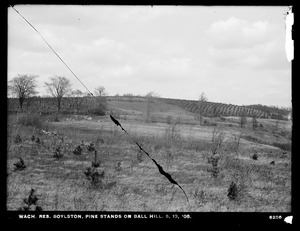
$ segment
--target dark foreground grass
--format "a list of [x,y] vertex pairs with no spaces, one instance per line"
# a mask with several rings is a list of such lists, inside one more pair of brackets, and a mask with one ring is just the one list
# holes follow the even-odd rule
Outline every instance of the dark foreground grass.
[[[79,128],[55,127],[57,135],[49,135],[41,134],[36,130],[29,126],[18,125],[18,129],[9,129],[8,144],[8,163],[7,206],[9,210],[16,210],[22,206],[23,198],[27,196],[33,187],[39,199],[39,204],[44,210],[91,211],[206,211],[281,212],[291,211],[291,182],[290,153],[283,156],[281,150],[276,150],[271,153],[266,149],[260,150],[256,161],[251,158],[252,150],[244,150],[240,153],[220,152],[220,159],[218,163],[219,172],[215,178],[208,170],[211,166],[207,159],[211,154],[209,141],[204,142],[199,140],[198,145],[187,140],[178,141],[180,137],[180,131],[171,139],[169,133],[160,137],[134,136],[157,162],[179,183],[186,192],[190,202],[189,206],[183,193],[178,187],[171,184],[158,170],[151,160],[144,154],[140,155],[139,151],[132,141],[118,129],[110,129],[90,130]],[[87,178],[85,172],[91,165],[95,158],[94,153],[89,151],[86,145],[91,142],[94,144],[99,162],[98,173],[104,172],[100,187],[91,187],[91,183]],[[27,167],[19,171],[14,171],[14,165],[21,157]],[[236,184],[237,188],[235,198],[227,196],[232,182]],[[55,150],[59,147],[62,154],[60,159],[53,157]],[[81,154],[75,155],[74,151],[80,144],[82,148]],[[22,141],[16,144],[13,139],[18,133]],[[41,142],[37,143],[31,140],[33,135],[39,138]],[[270,165],[270,161],[274,161],[275,165]]]

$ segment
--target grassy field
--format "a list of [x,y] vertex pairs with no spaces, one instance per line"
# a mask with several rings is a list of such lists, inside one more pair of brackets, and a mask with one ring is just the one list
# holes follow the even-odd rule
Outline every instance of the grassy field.
[[[62,115],[54,119],[52,115],[44,116],[32,114],[12,114],[8,116],[7,179],[7,210],[17,210],[24,206],[31,210],[38,206],[44,210],[89,211],[187,211],[206,212],[210,211],[221,212],[291,212],[291,122],[266,119],[258,119],[259,127],[253,132],[250,117],[245,128],[240,128],[238,117],[212,118],[203,118],[210,121],[211,126],[200,126],[195,115],[177,106],[153,102],[151,106],[151,121],[146,123],[146,107],[144,102],[110,101],[108,107],[135,141],[139,142],[146,151],[178,182],[188,195],[189,203],[178,186],[171,184],[158,170],[149,157],[142,153],[130,138],[106,116]],[[30,206],[23,201],[29,196],[31,188],[36,189],[37,203]],[[97,152],[95,161],[95,152],[89,148],[92,141]],[[87,175],[88,168],[96,175]],[[100,167],[91,165],[98,162]],[[19,161],[21,157],[25,164]]]

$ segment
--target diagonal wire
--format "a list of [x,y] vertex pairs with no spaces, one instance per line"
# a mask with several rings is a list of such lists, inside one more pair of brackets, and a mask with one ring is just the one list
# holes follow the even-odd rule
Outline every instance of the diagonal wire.
[[158,169],[160,174],[164,175],[169,181],[169,182],[178,186],[183,192],[190,206],[189,201],[187,195],[181,186],[173,179],[169,173],[165,172],[163,168],[156,161],[156,160],[151,157],[150,157],[149,153],[144,150],[138,142],[134,140],[130,134],[125,130],[118,120],[115,119],[112,114],[105,110],[105,108],[98,99],[98,98],[93,95],[92,93],[85,85],[80,79],[71,69],[65,62],[57,53],[46,40],[34,26],[18,11],[11,5],[12,8],[26,21],[43,40],[47,45],[59,59],[67,68],[74,76],[84,87],[98,103],[106,113],[110,116],[111,120],[125,132],[128,136],[139,148],[142,151],[151,159]]
[[92,93],[80,79],[71,69],[65,62],[57,53],[46,40],[42,35],[28,20],[18,11],[12,6],[11,6],[31,27],[35,30],[35,31],[43,40],[47,45],[60,60],[67,68],[75,77],[84,87],[97,101],[101,106],[103,110],[104,109],[103,105],[99,102],[98,101],[97,99]]

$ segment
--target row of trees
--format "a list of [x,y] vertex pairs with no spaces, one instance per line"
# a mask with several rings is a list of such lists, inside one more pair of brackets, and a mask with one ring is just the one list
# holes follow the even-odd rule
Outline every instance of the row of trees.
[[[37,90],[37,81],[38,75],[30,75],[24,74],[26,75],[18,75],[8,82],[8,92],[19,100],[20,109],[22,112],[24,101],[27,99],[38,94]],[[56,98],[58,112],[60,112],[62,99],[63,97],[68,96],[73,97],[78,99],[81,97],[90,95],[90,93],[84,93],[79,90],[72,90],[72,85],[70,80],[65,77],[61,76],[53,76],[48,79],[50,80],[43,83],[46,89],[52,97]],[[94,89],[95,96],[102,97],[108,94],[103,86],[99,86]]]
[[[203,121],[203,111],[201,110],[202,108],[201,106],[208,100],[204,92],[202,92],[199,97],[198,101],[199,107],[199,124],[202,125]],[[245,113],[243,113],[240,117],[239,123],[241,128],[244,128],[247,122],[247,118]],[[252,117],[252,122],[251,120],[252,125],[252,129],[255,130],[258,126],[258,122],[256,118],[254,117]]]

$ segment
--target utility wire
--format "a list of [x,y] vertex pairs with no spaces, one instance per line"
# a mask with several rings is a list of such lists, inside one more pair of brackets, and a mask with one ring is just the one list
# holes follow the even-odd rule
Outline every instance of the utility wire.
[[128,136],[139,148],[142,151],[151,159],[158,169],[160,173],[161,174],[165,176],[171,183],[177,185],[183,192],[190,206],[189,201],[187,196],[185,192],[181,186],[173,179],[169,173],[165,172],[161,166],[151,157],[150,157],[149,153],[144,150],[138,142],[134,140],[131,136],[123,127],[118,120],[115,119],[112,114],[108,112],[105,108],[99,101],[85,85],[80,79],[71,69],[65,62],[57,53],[46,40],[34,26],[18,11],[11,5],[12,8],[26,21],[43,40],[47,45],[59,59],[67,68],[74,76],[84,87],[93,97],[107,114],[110,116],[111,120],[125,132]]
[[46,40],[42,35],[27,19],[18,11],[12,6],[11,6],[24,20],[28,23],[43,40],[47,45],[60,60],[74,76],[84,87],[97,101],[102,108],[102,109],[106,110],[105,109],[101,103],[98,100],[86,86],[80,79],[71,69],[66,63],[57,53]]

